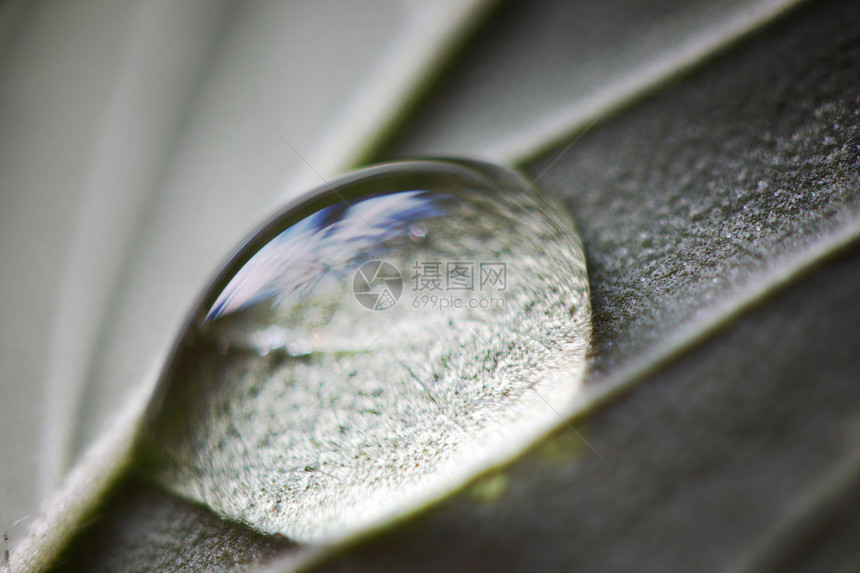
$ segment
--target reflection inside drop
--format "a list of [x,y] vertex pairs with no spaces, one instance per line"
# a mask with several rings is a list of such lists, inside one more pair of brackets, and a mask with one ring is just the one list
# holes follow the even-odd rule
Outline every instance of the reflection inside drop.
[[405,233],[414,238],[426,236],[426,228],[423,224],[409,225],[413,222],[440,216],[445,213],[441,205],[444,197],[427,191],[403,191],[356,199],[351,204],[344,201],[324,208],[288,228],[263,247],[239,271],[216,300],[205,319],[209,321],[272,298],[278,299],[279,306],[285,306],[286,301],[295,302],[334,272],[347,268],[351,262],[380,247],[387,241],[398,238]]
[[165,372],[149,417],[156,464],[150,476],[170,490],[256,528],[304,541],[335,539],[377,522],[429,499],[475,471],[512,453],[514,445],[559,422],[557,412],[569,406],[581,381],[590,329],[588,289],[581,244],[563,208],[508,170],[472,162],[426,161],[396,163],[365,170],[324,188],[269,222],[229,261],[197,306]]

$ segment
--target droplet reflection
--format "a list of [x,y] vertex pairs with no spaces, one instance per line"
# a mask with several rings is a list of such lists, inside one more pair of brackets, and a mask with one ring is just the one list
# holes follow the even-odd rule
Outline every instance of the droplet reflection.
[[319,190],[265,224],[227,263],[197,305],[165,371],[148,417],[156,462],[151,476],[167,489],[266,532],[277,532],[302,541],[334,539],[416,506],[488,464],[512,455],[517,445],[560,421],[557,416],[573,399],[581,381],[590,329],[589,295],[582,247],[564,208],[509,171],[482,163],[434,160],[396,163],[369,168]]

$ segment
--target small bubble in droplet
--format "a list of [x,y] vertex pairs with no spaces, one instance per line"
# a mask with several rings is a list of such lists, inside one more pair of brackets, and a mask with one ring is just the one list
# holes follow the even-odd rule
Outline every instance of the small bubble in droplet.
[[308,341],[298,341],[294,342],[287,343],[287,353],[291,356],[296,357],[310,355],[313,351],[313,345]]
[[410,239],[416,242],[421,242],[426,238],[427,234],[427,227],[422,223],[416,223],[409,226],[409,235]]
[[288,332],[283,328],[277,325],[273,325],[258,332],[253,335],[253,342],[260,355],[267,356],[270,352],[284,348],[288,341]]

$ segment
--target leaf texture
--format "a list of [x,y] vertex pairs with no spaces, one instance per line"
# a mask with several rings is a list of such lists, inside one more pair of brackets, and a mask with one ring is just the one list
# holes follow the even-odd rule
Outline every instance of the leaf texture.
[[[832,1],[812,3],[704,68],[587,134],[571,147],[566,144],[525,166],[542,186],[565,200],[581,231],[589,261],[596,340],[592,353],[591,385],[596,389],[622,381],[631,366],[664,357],[643,377],[571,421],[609,463],[597,458],[565,424],[511,465],[487,475],[427,513],[369,539],[301,560],[300,547],[228,524],[214,524],[209,517],[142,484],[129,485],[107,505],[97,526],[83,531],[60,561],[60,569],[114,570],[172,553],[176,570],[223,566],[213,551],[243,562],[275,553],[294,557],[272,565],[273,570],[316,567],[333,571],[467,570],[667,570],[808,571],[857,565],[857,552],[850,542],[860,531],[852,513],[860,480],[853,470],[860,430],[856,346],[858,276],[857,208],[860,201],[860,91],[856,84],[860,62],[860,8]],[[381,158],[411,154],[422,146],[422,126],[445,114],[445,95],[488,68],[507,40],[504,28],[489,26],[477,40],[471,56],[455,67],[419,111],[415,131],[406,130]],[[171,539],[208,530],[221,542],[178,545]],[[766,294],[733,313],[733,301],[750,289]],[[704,336],[688,336],[717,309],[721,313]],[[676,353],[659,355],[667,340],[681,340]],[[791,511],[803,498],[823,511]],[[105,530],[136,532],[105,543]],[[448,149],[443,133],[430,139],[434,149]],[[767,283],[783,269],[792,281]],[[827,509],[818,500],[841,499]],[[825,543],[811,533],[829,531]],[[795,278],[790,268],[805,260]]]
[[[261,536],[245,528],[239,528],[218,518],[206,509],[191,505],[134,480],[127,480],[106,502],[107,509],[93,526],[90,534],[91,544],[88,549],[91,553],[77,551],[59,559],[58,566],[62,569],[74,571],[138,571],[142,566],[154,571],[190,570],[199,571],[231,570],[236,571],[251,571],[262,562],[289,549],[292,543],[280,536]],[[92,553],[100,557],[96,563],[91,557]],[[124,551],[114,551],[115,547],[122,547]]]

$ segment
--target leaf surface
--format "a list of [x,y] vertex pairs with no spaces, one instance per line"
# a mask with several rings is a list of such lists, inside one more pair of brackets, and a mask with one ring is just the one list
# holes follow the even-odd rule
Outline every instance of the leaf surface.
[[[609,464],[600,461],[561,420],[558,430],[512,465],[486,476],[430,512],[367,541],[341,548],[323,570],[470,570],[493,567],[503,570],[631,569],[760,570],[786,561],[779,531],[799,531],[798,563],[813,571],[823,563],[851,563],[851,547],[839,542],[849,530],[836,525],[845,514],[840,508],[813,516],[836,533],[830,546],[816,545],[804,532],[809,513],[787,511],[797,499],[815,499],[826,483],[856,489],[857,478],[840,463],[856,456],[858,417],[853,334],[859,319],[850,302],[858,295],[856,250],[858,186],[858,9],[843,2],[816,2],[701,70],[593,131],[569,149],[564,144],[526,167],[546,189],[565,199],[580,228],[589,257],[596,339],[592,357],[592,388],[617,388],[571,419]],[[160,540],[146,524],[153,514],[111,512],[104,519],[141,532],[135,543],[104,547],[92,533],[79,538],[69,559],[95,568],[125,551],[143,563]],[[483,69],[506,37],[490,26],[480,40],[489,47],[451,72],[453,86]],[[270,542],[264,538],[238,534],[225,538],[224,550],[240,556]],[[408,130],[388,154],[409,154],[422,139]],[[189,522],[173,518],[170,535],[189,534]],[[180,512],[194,511],[143,492]],[[418,115],[432,113],[432,96]],[[831,478],[841,471],[849,476],[841,481]],[[182,559],[194,559],[192,545]]]

